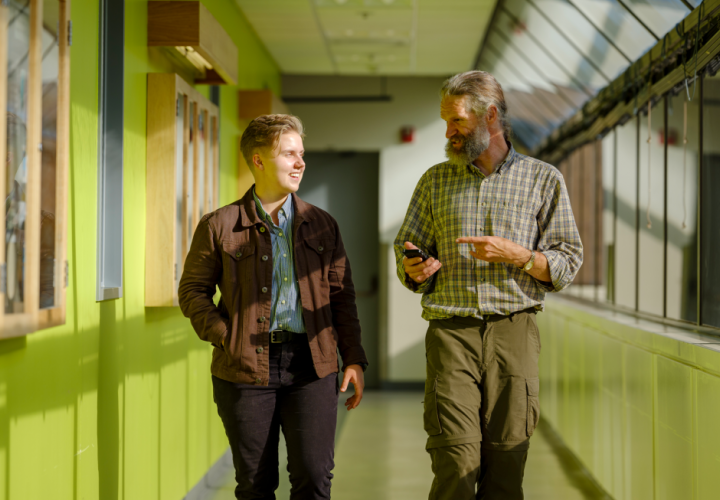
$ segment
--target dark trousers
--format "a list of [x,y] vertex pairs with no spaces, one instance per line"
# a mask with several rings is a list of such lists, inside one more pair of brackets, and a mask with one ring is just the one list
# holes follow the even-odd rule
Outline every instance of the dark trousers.
[[237,482],[235,493],[237,500],[274,500],[279,481],[278,460],[279,432],[281,428],[287,444],[287,448],[292,500],[330,499],[331,482],[334,465],[334,442],[337,417],[338,395],[337,372],[319,380],[315,372],[306,335],[298,335],[292,342],[270,345],[270,378],[268,387],[233,383],[213,376],[214,398],[231,447]]

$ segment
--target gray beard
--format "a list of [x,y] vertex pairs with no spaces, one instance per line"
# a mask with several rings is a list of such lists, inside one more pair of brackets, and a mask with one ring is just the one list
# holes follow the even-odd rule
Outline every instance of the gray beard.
[[462,141],[460,149],[455,149],[450,139],[446,142],[445,150],[446,156],[452,164],[465,165],[472,164],[484,151],[488,149],[490,142],[490,134],[486,127],[478,127],[469,136],[463,136],[458,134]]

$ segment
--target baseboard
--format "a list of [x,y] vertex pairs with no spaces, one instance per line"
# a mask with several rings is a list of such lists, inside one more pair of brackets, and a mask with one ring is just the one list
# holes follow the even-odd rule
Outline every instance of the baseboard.
[[380,389],[384,391],[394,391],[417,392],[423,392],[425,387],[425,381],[381,381],[380,385]]
[[183,500],[210,500],[217,492],[217,490],[228,484],[229,480],[234,474],[234,468],[230,449],[229,446],[225,453],[210,467],[206,473],[200,480],[188,493]]

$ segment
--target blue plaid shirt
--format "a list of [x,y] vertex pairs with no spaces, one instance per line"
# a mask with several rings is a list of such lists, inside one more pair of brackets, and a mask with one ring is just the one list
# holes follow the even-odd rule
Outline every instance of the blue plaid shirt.
[[273,264],[270,331],[277,330],[284,330],[299,333],[306,333],[302,312],[299,288],[296,277],[293,254],[293,233],[294,210],[292,196],[288,196],[278,214],[279,225],[275,225],[270,215],[265,212],[261,202],[253,190],[254,197],[259,217],[267,222],[270,228],[272,247],[272,260]]

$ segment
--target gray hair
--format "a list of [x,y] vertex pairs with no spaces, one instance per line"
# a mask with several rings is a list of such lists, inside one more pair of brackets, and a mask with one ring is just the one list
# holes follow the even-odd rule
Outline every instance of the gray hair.
[[484,116],[490,106],[494,105],[498,112],[498,117],[506,139],[510,138],[512,131],[508,116],[508,111],[502,88],[493,75],[483,71],[476,70],[454,75],[445,81],[441,90],[441,99],[450,96],[469,96],[469,110],[479,117]]

